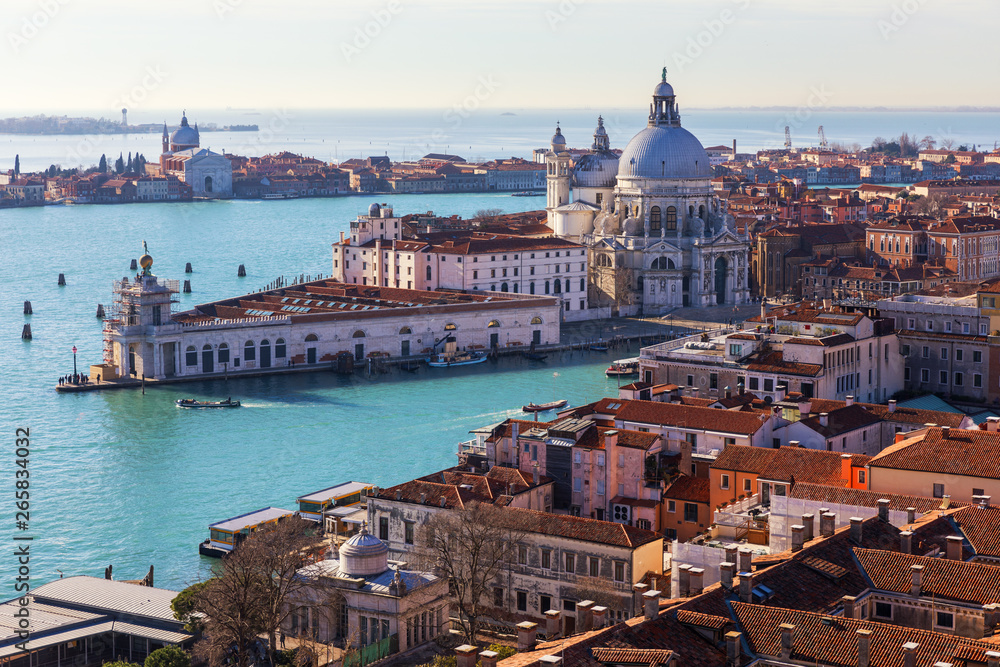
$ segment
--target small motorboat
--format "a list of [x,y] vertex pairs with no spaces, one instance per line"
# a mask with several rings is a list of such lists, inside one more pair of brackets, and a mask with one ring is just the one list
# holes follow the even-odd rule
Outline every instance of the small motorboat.
[[634,358],[622,359],[613,362],[606,371],[606,376],[611,377],[619,377],[630,376],[639,374],[639,357]]
[[547,403],[539,404],[530,403],[522,407],[522,410],[527,413],[534,413],[547,411],[564,407],[568,401],[564,399]]
[[181,399],[174,402],[178,407],[191,408],[231,408],[240,407],[241,404],[239,400],[233,402],[230,397],[225,400],[216,402],[206,401],[200,401],[193,399]]
[[606,343],[600,342],[602,343],[595,343],[590,345],[589,348],[591,351],[602,352],[606,352],[610,349]]
[[510,196],[519,197],[529,197],[540,196],[544,194],[543,192],[539,191],[521,191],[519,192],[515,192]]
[[532,361],[544,361],[548,355],[546,354],[535,352],[528,352],[524,354],[526,358]]
[[441,368],[478,364],[486,361],[488,357],[485,353],[477,351],[473,352],[464,352],[443,353],[432,356],[427,362],[430,367]]

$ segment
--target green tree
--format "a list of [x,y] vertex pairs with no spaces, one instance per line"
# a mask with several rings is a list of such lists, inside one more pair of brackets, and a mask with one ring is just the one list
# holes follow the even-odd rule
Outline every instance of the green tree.
[[105,154],[102,154],[99,162],[98,169],[99,173],[107,173],[108,169],[108,164],[107,159]]
[[130,173],[133,172],[134,166],[133,162],[132,153],[130,152],[127,160],[126,165],[125,171]]
[[166,646],[152,652],[146,659],[144,663],[144,667],[190,667],[190,657],[184,650],[176,646]]
[[14,172],[15,176],[21,175],[20,174],[20,167],[19,154],[15,154]]
[[103,667],[144,667],[137,663],[132,663],[127,661],[121,660],[116,661],[111,661],[103,663]]
[[119,158],[115,161],[115,171],[118,175],[125,171],[125,165],[123,156],[120,152]]
[[195,583],[181,591],[170,603],[175,618],[185,623],[184,627],[186,631],[196,634],[201,632],[203,625],[202,617],[197,611],[196,605],[200,595],[205,591],[211,580]]

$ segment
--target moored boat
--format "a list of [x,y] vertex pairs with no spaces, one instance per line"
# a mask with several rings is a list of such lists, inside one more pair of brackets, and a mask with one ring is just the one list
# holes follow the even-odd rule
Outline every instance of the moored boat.
[[482,352],[472,352],[465,351],[461,352],[448,352],[435,355],[429,358],[427,363],[431,367],[440,368],[478,364],[487,361],[487,355]]
[[530,403],[522,407],[523,412],[530,413],[542,412],[563,407],[567,404],[568,400],[564,399],[547,403],[539,404]]
[[178,407],[191,408],[232,408],[241,406],[240,400],[234,401],[229,397],[225,400],[216,402],[206,401],[200,401],[193,399],[181,399],[174,402]]
[[528,352],[524,354],[526,358],[532,361],[544,361],[548,355],[546,354],[535,352]]
[[639,357],[622,359],[613,362],[606,371],[606,376],[613,377],[618,377],[635,375],[639,375]]
[[544,194],[543,192],[539,191],[521,191],[519,192],[515,192],[510,196],[521,197],[527,197],[540,196]]
[[589,346],[590,351],[603,352],[607,352],[609,348],[607,344],[602,342],[594,343]]
[[264,525],[272,524],[295,514],[294,511],[271,507],[267,507],[209,525],[210,537],[199,545],[199,554],[214,557],[224,557],[233,551],[244,539]]

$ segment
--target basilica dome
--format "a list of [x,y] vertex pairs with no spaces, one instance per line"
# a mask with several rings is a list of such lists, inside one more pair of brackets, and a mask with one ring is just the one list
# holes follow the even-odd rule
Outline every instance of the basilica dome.
[[645,128],[632,138],[619,159],[618,178],[638,178],[651,179],[674,178],[711,178],[710,160],[700,141],[691,133],[678,125],[658,125]]
[[170,144],[180,147],[198,147],[200,143],[199,133],[197,129],[190,127],[185,114],[182,118],[180,127],[170,135]]
[[603,124],[603,118],[599,116],[591,151],[577,160],[573,172],[574,185],[582,187],[611,188],[615,186],[619,165],[618,156],[610,150],[608,134]]

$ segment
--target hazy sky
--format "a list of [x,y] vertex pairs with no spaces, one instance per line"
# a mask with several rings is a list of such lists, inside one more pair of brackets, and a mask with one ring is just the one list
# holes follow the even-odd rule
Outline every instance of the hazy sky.
[[1000,105],[995,73],[1000,43],[988,35],[1000,21],[1000,2],[987,0],[505,0],[1,0],[0,110],[54,113],[72,110],[102,111],[114,116],[123,105],[137,121],[143,109],[248,107],[257,108],[444,108],[463,103],[498,109],[644,106],[664,64],[683,107],[802,105],[877,106]]

